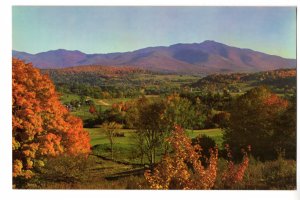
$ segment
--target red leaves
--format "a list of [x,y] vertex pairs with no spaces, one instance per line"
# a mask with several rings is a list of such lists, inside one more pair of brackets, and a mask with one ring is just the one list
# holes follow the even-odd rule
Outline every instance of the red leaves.
[[49,72],[54,71],[60,74],[71,74],[88,73],[92,73],[97,75],[100,77],[119,77],[130,74],[137,73],[145,73],[145,70],[140,69],[132,67],[123,67],[117,66],[119,67],[109,66],[77,66],[75,67],[71,67],[62,69],[54,70],[46,70],[44,71]]
[[[210,149],[210,156],[207,162],[207,166],[205,168],[200,159],[202,157],[201,152],[201,147],[198,145],[192,146],[191,141],[186,135],[181,127],[175,125],[175,129],[172,133],[171,137],[167,140],[170,144],[174,152],[169,155],[165,155],[161,162],[155,167],[153,171],[147,170],[144,175],[149,184],[152,189],[210,189],[214,187],[217,176],[218,166],[218,148]],[[243,180],[244,173],[248,166],[249,159],[247,154],[245,153],[242,163],[238,165],[234,165],[232,161],[228,161],[228,167],[222,175],[222,180],[225,184],[230,186]],[[231,157],[230,151],[227,156]]]
[[32,170],[35,166],[35,163],[42,163],[45,157],[58,155],[64,152],[71,154],[88,153],[90,149],[88,133],[83,130],[82,123],[80,119],[70,116],[65,107],[60,103],[54,86],[48,77],[40,74],[39,70],[34,68],[31,64],[26,64],[18,59],[13,59],[12,75],[13,97],[12,108],[13,116],[12,120],[13,138],[13,157],[14,161],[13,172],[14,177],[22,176],[28,178],[33,175]]
[[251,151],[251,147],[249,144],[246,151],[242,149],[242,153],[244,154],[242,162],[240,164],[234,165],[233,161],[231,160],[232,158],[231,152],[229,148],[229,145],[225,145],[225,148],[227,152],[227,156],[229,160],[227,162],[227,169],[223,172],[222,177],[222,181],[224,185],[226,188],[230,188],[237,183],[243,180],[244,175],[247,168],[249,164],[249,158],[247,152],[247,151],[250,152]]
[[112,109],[113,109],[119,112],[124,112],[122,111],[126,112],[131,106],[132,108],[132,103],[130,102],[122,102],[124,101],[112,104]]
[[288,105],[288,101],[283,99],[279,97],[275,94],[272,94],[264,100],[264,104],[267,106],[274,107],[283,108],[281,109],[286,109]]
[[83,129],[83,125],[81,119],[78,118],[73,116],[69,115],[66,120],[69,126],[67,131],[64,136],[64,146],[66,147],[65,152],[71,155],[85,154],[90,152],[90,142],[89,133]]
[[296,77],[297,74],[296,69],[282,69],[280,70],[276,70],[268,72],[265,72],[270,76],[271,76],[275,78],[283,78],[292,77]]
[[93,105],[91,105],[89,109],[89,111],[91,114],[95,114],[97,112],[95,106]]
[[62,140],[61,136],[55,135],[57,134],[49,133],[39,138],[41,142],[41,146],[39,150],[40,150],[41,155],[54,156],[58,155],[63,152],[63,148],[61,144],[61,140]]
[[[213,187],[216,179],[217,171],[218,151],[217,149],[211,150],[211,154],[208,163],[208,167],[205,169],[200,160],[199,161],[200,156],[198,153],[201,147],[197,146],[191,146],[191,141],[185,134],[182,128],[178,126],[175,126],[175,130],[172,132],[172,136],[168,140],[174,150],[174,154],[170,155],[166,155],[163,159],[154,170],[151,175],[150,171],[145,171],[145,176],[150,185],[151,189],[209,189]],[[191,166],[193,170],[189,170]]]

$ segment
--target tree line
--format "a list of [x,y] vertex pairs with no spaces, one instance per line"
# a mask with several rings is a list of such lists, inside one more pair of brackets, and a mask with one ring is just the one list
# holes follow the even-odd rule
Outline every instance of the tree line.
[[223,132],[224,146],[228,143],[237,158],[242,156],[241,149],[245,149],[250,145],[253,149],[251,155],[261,160],[271,160],[276,158],[280,154],[284,154],[285,158],[295,159],[296,155],[296,105],[295,96],[283,98],[273,93],[266,87],[261,86],[251,90],[240,96],[234,98],[228,94],[218,95],[205,95],[200,98],[196,95],[192,96],[182,95],[175,93],[166,97],[162,98],[149,99],[144,96],[132,101],[116,103],[111,108],[103,112],[92,109],[97,115],[95,122],[99,123],[110,122],[121,124],[125,128],[136,129],[135,139],[135,146],[137,154],[142,163],[146,159],[151,166],[157,162],[156,158],[158,154],[163,154],[171,150],[164,140],[170,136],[176,125],[186,129],[196,129],[217,127],[222,128]]

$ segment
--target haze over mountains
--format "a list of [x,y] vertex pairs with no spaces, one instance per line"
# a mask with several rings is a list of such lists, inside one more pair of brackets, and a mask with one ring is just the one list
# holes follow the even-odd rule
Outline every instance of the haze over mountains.
[[296,68],[296,59],[288,59],[251,50],[233,47],[213,41],[208,40],[201,43],[185,44],[177,44],[166,47],[162,46],[145,48],[130,52],[101,54],[88,54],[78,51],[70,51],[62,49],[54,50],[35,54],[31,54],[24,52],[13,51],[13,56],[26,61],[31,62],[37,67],[42,69],[53,68],[62,68],[74,66],[87,65],[118,66],[126,66],[137,67],[149,70],[164,72],[191,73],[203,73],[207,74],[219,72],[253,72],[271,70],[281,68]]

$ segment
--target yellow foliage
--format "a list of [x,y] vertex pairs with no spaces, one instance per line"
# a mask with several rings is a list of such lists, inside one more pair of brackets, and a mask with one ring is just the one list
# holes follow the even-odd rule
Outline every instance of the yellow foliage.
[[[202,157],[201,152],[202,148],[198,145],[193,146],[190,139],[186,135],[181,127],[175,125],[175,129],[167,140],[172,147],[174,152],[164,156],[161,162],[155,167],[153,171],[147,170],[144,175],[149,184],[151,189],[211,189],[214,187],[217,176],[218,154],[218,148],[210,149],[210,156],[207,162],[207,166],[205,168],[200,159]],[[246,152],[243,161],[240,165],[235,166],[233,162],[229,162],[228,169],[223,174],[222,179],[225,183],[234,184],[242,180],[249,161]]]

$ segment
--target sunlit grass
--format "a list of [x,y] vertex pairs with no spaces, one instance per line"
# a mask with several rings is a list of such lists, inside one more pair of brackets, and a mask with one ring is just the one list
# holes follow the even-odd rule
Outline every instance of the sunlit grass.
[[[133,163],[140,163],[139,159],[133,158],[135,151],[134,129],[121,129],[116,132],[124,133],[125,137],[116,137],[113,148],[114,148],[114,159],[119,161],[123,161]],[[85,128],[90,133],[91,141],[91,145],[94,146],[94,153],[102,156],[106,158],[110,158],[111,156],[110,148],[110,144],[108,139],[105,134],[104,130],[101,128]],[[206,135],[212,138],[216,143],[221,150],[222,146],[222,129],[206,129],[204,130],[187,130],[187,135],[191,138],[197,137],[199,135]],[[161,157],[160,151],[158,149],[157,159],[159,160]]]
[[222,130],[218,128],[216,128],[214,129],[195,130],[187,130],[188,135],[190,138],[194,138],[198,136],[199,135],[205,135],[210,137],[215,141],[219,148],[222,148],[223,139],[222,136]]

